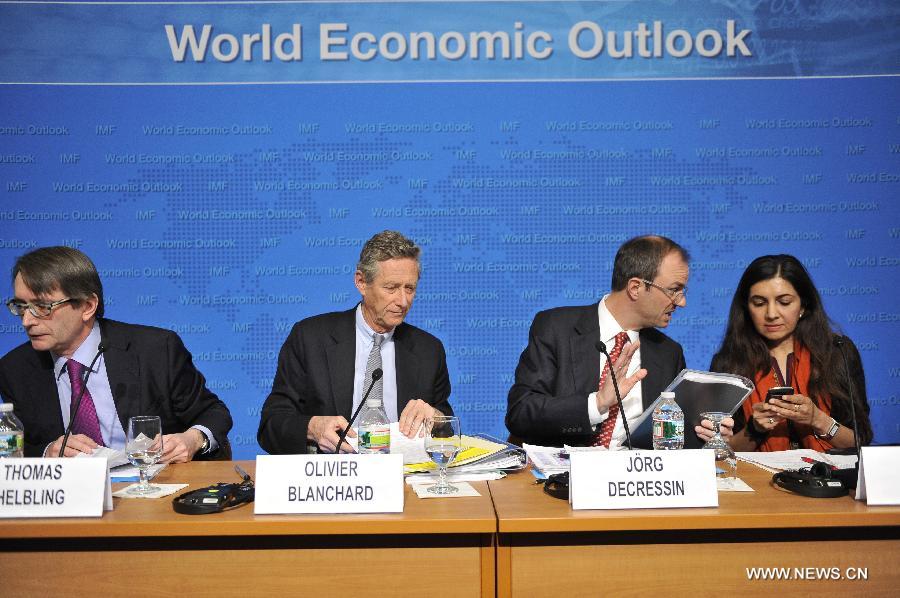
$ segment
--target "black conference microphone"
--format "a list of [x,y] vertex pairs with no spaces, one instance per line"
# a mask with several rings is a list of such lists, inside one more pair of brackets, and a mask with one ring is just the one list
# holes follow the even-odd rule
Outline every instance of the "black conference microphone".
[[613,365],[614,365],[610,357],[605,344],[602,340],[597,340],[594,347],[600,352],[606,356],[609,364],[609,370],[613,384],[618,406],[625,432],[626,438],[626,443],[629,450],[633,450],[632,442],[629,427],[625,413]]
[[361,401],[344,430],[340,434],[338,442],[335,449],[335,454],[339,453],[341,444],[345,441],[346,436],[355,420],[360,412],[376,382],[382,378],[383,372],[381,368],[376,368],[371,375],[371,382]]
[[857,457],[856,467],[836,470],[832,472],[832,477],[842,480],[845,486],[850,489],[856,488],[861,457],[861,449],[855,405],[853,394],[853,386],[851,376],[849,370],[849,364],[845,349],[845,337],[836,333],[833,339],[834,344],[840,351],[842,355],[845,368],[851,412],[851,417],[855,441],[855,449]]
[[82,388],[75,402],[70,402],[70,421],[65,432],[58,457],[63,457],[65,449],[73,427],[76,415],[80,407],[84,394],[87,389],[87,383],[93,370],[94,365],[106,349],[105,345],[101,342],[98,346],[97,353],[91,361],[83,380]]

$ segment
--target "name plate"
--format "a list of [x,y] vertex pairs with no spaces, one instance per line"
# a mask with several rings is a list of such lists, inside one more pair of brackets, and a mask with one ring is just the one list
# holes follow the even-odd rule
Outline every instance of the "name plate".
[[897,464],[900,459],[900,447],[862,447],[856,498],[858,500],[865,500],[869,506],[900,505],[900,477],[896,473]]
[[579,451],[570,454],[570,500],[573,509],[621,509],[719,506],[716,483],[714,451],[697,449],[668,451]]
[[37,458],[13,458],[0,460],[0,518],[64,517],[101,517],[105,508],[112,510],[112,500],[107,459]]
[[254,509],[255,514],[374,513],[393,513],[404,512],[403,458],[401,454],[374,455],[370,454],[321,455],[257,455]]

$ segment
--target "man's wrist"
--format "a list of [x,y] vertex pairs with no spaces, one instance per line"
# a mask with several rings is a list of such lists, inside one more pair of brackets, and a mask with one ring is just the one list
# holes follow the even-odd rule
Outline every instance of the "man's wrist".
[[202,454],[208,451],[210,446],[210,440],[205,433],[201,430],[197,428],[191,428],[191,431],[195,432],[195,436],[197,439],[195,446],[197,447],[194,454]]

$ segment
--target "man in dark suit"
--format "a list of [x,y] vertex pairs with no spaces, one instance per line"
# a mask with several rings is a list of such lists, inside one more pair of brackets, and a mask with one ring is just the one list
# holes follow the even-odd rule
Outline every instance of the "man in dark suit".
[[[400,233],[385,230],[369,239],[362,249],[354,280],[363,300],[354,309],[310,317],[295,324],[281,350],[272,390],[263,407],[258,435],[260,446],[271,454],[293,454],[316,450],[328,453],[335,452],[339,436],[370,385],[372,364],[377,363],[384,376],[374,384],[372,392],[380,394],[389,420],[399,422],[401,432],[410,437],[420,432],[423,422],[435,413],[453,414],[449,403],[450,385],[445,353],[441,342],[430,334],[403,321],[413,302],[420,276],[419,247]],[[351,452],[350,445],[341,443],[341,452]]]
[[72,403],[82,397],[65,450],[65,457],[91,452],[99,445],[123,449],[129,418],[138,415],[158,415],[161,419],[164,444],[163,462],[184,462],[196,458],[230,458],[227,434],[233,423],[227,406],[205,387],[205,382],[179,337],[167,330],[104,319],[103,289],[97,270],[89,258],[80,251],[66,247],[48,247],[35,250],[20,257],[13,268],[14,297],[6,303],[12,313],[20,317],[29,340],[0,359],[0,397],[12,404],[25,429],[25,456],[59,456],[64,431],[72,419]]
[[615,447],[624,443],[624,430],[609,374],[603,373],[607,360],[596,347],[598,340],[603,341],[611,355],[629,424],[640,415],[686,365],[681,345],[655,329],[668,326],[675,309],[686,305],[685,293],[689,274],[689,256],[686,250],[666,237],[646,236],[629,240],[619,248],[614,262],[611,292],[598,303],[581,307],[561,307],[537,313],[530,330],[528,345],[522,353],[508,398],[506,424],[514,440],[547,446],[588,445]]

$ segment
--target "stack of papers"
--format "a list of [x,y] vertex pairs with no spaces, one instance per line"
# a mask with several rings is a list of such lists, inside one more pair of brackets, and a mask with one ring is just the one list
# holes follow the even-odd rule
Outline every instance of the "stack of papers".
[[567,450],[556,447],[546,447],[524,443],[523,447],[528,458],[531,462],[534,470],[541,473],[543,477],[564,472],[569,470],[569,454]]
[[856,465],[857,455],[831,455],[810,449],[794,449],[796,450],[765,452],[740,452],[736,453],[738,460],[753,464],[771,473],[775,473],[786,470],[795,471],[812,466],[811,461],[817,461],[826,463],[839,469],[852,468]]
[[[485,436],[470,436],[462,435],[463,448],[449,467],[450,481],[478,481],[505,477],[505,472],[525,468],[526,460],[524,453],[518,448]],[[429,483],[436,480],[437,465],[430,459],[425,449],[425,436],[408,438],[400,432],[398,421],[390,424],[390,454],[403,454],[404,460],[404,472],[408,477],[407,482],[412,484]],[[358,437],[347,437],[346,441],[354,450],[358,450]]]
[[[525,460],[520,451],[510,448],[507,444],[494,441],[485,437],[462,435],[462,449],[449,467],[454,474],[472,474],[493,473],[524,468]],[[393,428],[391,438],[391,453],[401,453],[404,457],[404,471],[408,474],[433,472],[437,470],[436,464],[430,460],[425,450],[425,439],[419,437],[408,439],[397,431],[396,441]]]
[[569,457],[572,452],[602,452],[610,450],[605,447],[589,447],[565,445],[561,448],[526,444],[522,445],[533,467],[532,471],[537,477],[542,478],[555,474],[569,471],[570,464]]

